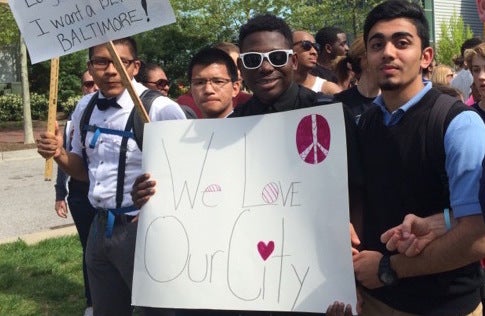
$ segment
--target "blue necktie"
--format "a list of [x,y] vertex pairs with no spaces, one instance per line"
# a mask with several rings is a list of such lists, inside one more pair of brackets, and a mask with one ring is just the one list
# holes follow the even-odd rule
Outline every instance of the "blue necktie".
[[122,107],[116,102],[116,98],[109,98],[111,99],[105,98],[99,98],[96,103],[98,108],[100,111],[104,111],[108,109],[109,107],[120,108]]

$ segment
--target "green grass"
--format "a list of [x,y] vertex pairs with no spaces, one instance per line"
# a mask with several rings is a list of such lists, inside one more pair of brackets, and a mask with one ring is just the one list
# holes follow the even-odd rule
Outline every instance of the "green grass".
[[0,246],[0,315],[22,316],[27,315],[82,315],[85,305],[82,272],[82,250],[77,235],[46,240],[32,246],[27,245],[21,241]]

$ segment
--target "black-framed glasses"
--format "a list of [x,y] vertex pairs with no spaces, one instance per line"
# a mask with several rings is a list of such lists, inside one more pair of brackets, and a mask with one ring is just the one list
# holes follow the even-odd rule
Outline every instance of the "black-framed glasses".
[[216,78],[195,78],[191,80],[191,87],[195,89],[202,89],[206,87],[207,83],[210,83],[213,88],[216,89],[220,89],[228,83],[233,81],[232,80],[228,78],[220,78],[214,77]]
[[93,88],[95,83],[93,82],[95,81],[85,81],[82,83],[83,87],[90,89]]
[[262,64],[265,57],[273,67],[281,67],[285,66],[288,62],[289,56],[293,54],[293,50],[289,49],[290,50],[275,50],[264,53],[256,52],[249,52],[240,54],[239,58],[241,59],[243,66],[247,69],[258,69]]
[[153,84],[157,86],[157,88],[164,88],[166,86],[170,86],[171,82],[169,80],[165,79],[159,79],[159,80],[152,82],[154,81],[148,81],[143,83],[149,83]]
[[[96,70],[106,70],[112,62],[114,61],[106,58],[94,58],[89,61],[89,64]],[[121,61],[123,65],[127,68],[134,62],[138,59],[135,59],[129,60],[122,58],[121,57]]]
[[320,44],[306,40],[301,40],[303,41],[298,41],[293,43],[294,46],[300,44],[302,48],[306,51],[310,51],[312,47],[318,52],[320,52],[321,48]]

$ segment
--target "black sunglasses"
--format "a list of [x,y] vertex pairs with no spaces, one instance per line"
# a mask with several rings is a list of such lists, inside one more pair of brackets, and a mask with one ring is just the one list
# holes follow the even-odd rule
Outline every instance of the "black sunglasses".
[[84,81],[83,84],[84,87],[88,88],[92,88],[94,85],[95,84],[94,81]]
[[321,48],[320,44],[306,40],[301,40],[303,41],[298,41],[292,44],[295,45],[301,44],[301,47],[306,51],[307,51],[311,50],[312,46],[317,52],[320,52]]
[[148,81],[144,83],[150,83],[155,84],[158,88],[162,88],[166,86],[169,86],[170,85],[170,81],[165,79],[160,79],[154,82]]

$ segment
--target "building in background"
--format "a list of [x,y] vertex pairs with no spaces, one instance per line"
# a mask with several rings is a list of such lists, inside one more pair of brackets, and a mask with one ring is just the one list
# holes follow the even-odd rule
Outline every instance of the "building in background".
[[475,0],[421,0],[423,6],[425,10],[427,17],[430,22],[430,28],[431,34],[430,38],[432,43],[436,43],[440,40],[441,26],[443,22],[448,23],[454,12],[457,17],[462,17],[464,24],[469,26],[476,37],[483,38],[483,24],[478,16],[476,4]]

